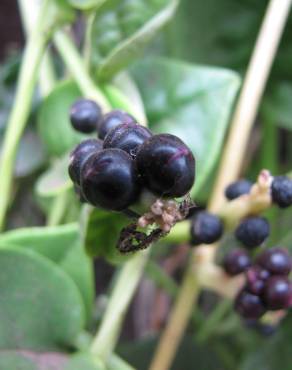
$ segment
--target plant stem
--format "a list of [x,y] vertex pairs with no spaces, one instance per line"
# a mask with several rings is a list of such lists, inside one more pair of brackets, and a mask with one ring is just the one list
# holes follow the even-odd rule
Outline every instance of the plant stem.
[[[231,126],[231,130],[220,165],[218,177],[215,186],[214,192],[208,208],[214,212],[218,211],[224,203],[223,191],[228,184],[236,179],[239,173],[246,148],[249,136],[273,59],[288,15],[292,0],[284,0],[280,2],[277,0],[271,0],[269,5],[257,40],[244,83],[242,91],[237,104]],[[168,370],[180,343],[185,328],[193,310],[193,306],[194,298],[198,296],[199,287],[193,281],[194,287],[192,291],[188,286],[194,273],[194,267],[191,263],[188,267],[184,278],[182,284],[181,290],[178,296],[166,327],[163,333],[159,344],[154,356],[150,370]],[[214,260],[214,252],[210,254],[210,259]],[[195,261],[197,251],[192,254]]]
[[62,220],[63,217],[66,210],[67,205],[68,195],[67,191],[65,191],[58,195],[57,195],[53,201],[52,207],[49,213],[47,223],[48,226],[55,226],[59,224]]
[[110,110],[110,105],[102,92],[97,88],[87,72],[86,67],[80,55],[76,49],[73,43],[67,34],[63,31],[57,31],[54,36],[54,41],[59,52],[65,64],[73,76],[81,91],[87,98],[91,98],[98,102],[101,107],[105,112]]
[[115,346],[118,339],[121,326],[125,315],[131,300],[142,275],[149,251],[149,250],[138,253],[129,261],[124,265],[117,280],[100,327],[95,338],[92,343],[91,348],[91,352],[101,358],[102,360],[107,361]]
[[0,229],[4,227],[5,215],[9,204],[10,190],[11,192],[14,163],[19,142],[29,115],[32,98],[38,75],[38,70],[48,39],[48,32],[43,28],[44,18],[46,17],[47,9],[49,5],[49,1],[45,1],[42,6],[35,28],[31,34],[25,49],[17,86],[16,94],[12,110],[8,120],[7,127],[4,138],[1,155],[0,170],[0,195]]

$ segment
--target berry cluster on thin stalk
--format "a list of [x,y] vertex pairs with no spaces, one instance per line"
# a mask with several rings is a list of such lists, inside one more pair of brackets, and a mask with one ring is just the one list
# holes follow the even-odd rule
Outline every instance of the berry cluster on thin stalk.
[[[148,129],[138,124],[134,117],[123,111],[115,110],[103,115],[100,108],[95,102],[82,98],[73,104],[70,111],[70,118],[73,128],[84,133],[90,133],[97,132],[98,138],[91,138],[82,142],[71,152],[68,172],[81,201],[89,203],[93,206],[112,211],[122,212],[135,217],[134,222],[122,230],[117,246],[121,253],[130,252],[144,248],[169,232],[176,222],[182,220],[186,215],[191,204],[186,201],[186,196],[194,184],[195,176],[195,160],[191,151],[182,140],[171,134],[154,134]],[[129,209],[138,205],[145,191],[150,192],[154,197],[154,201],[145,214],[140,215]],[[175,199],[184,197],[180,203]]]
[[[231,228],[235,238],[235,246],[228,251],[223,258],[222,265],[225,272],[231,279],[240,274],[244,275],[243,287],[239,288],[234,301],[234,308],[242,318],[250,320],[260,319],[268,311],[282,311],[292,307],[292,281],[288,278],[292,268],[292,259],[288,250],[281,246],[267,248],[265,245],[270,233],[270,225],[266,218],[258,214],[273,203],[280,208],[286,208],[292,205],[292,180],[286,176],[279,176],[273,177],[263,170],[259,177],[258,183],[254,185],[247,180],[240,180],[229,185],[225,190],[225,196],[231,203],[224,207],[230,210],[227,218],[227,211],[221,212],[218,216],[205,211],[200,211],[191,219],[191,244],[195,246],[199,244],[211,244],[218,241],[224,234],[224,227],[227,231]],[[232,214],[232,203],[242,208],[242,217]],[[232,226],[227,222],[228,218],[233,218]],[[265,206],[262,199],[266,200]]]

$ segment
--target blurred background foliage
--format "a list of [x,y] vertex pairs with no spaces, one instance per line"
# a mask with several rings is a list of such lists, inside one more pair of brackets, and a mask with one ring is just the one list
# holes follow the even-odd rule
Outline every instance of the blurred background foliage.
[[[186,336],[173,366],[174,370],[187,369],[209,370],[292,370],[291,354],[292,324],[290,314],[284,321],[279,329],[264,324],[242,323],[233,311],[231,303],[220,298],[211,293],[204,292],[195,311]],[[165,56],[195,64],[227,68],[244,75],[267,4],[267,0],[181,0],[175,17],[152,42],[144,52],[144,56]],[[62,157],[81,138],[67,131],[63,131],[62,135],[66,140],[57,143],[52,128],[65,127],[62,123],[66,118],[65,112],[79,93],[70,80],[61,83],[39,108],[39,94],[35,95],[34,106],[27,128],[20,145],[15,173],[14,202],[9,212],[8,229],[29,226],[44,225],[46,214],[50,208],[54,197],[67,190],[67,200],[72,206],[64,210],[63,223],[77,221],[80,208],[63,172]],[[117,352],[139,370],[147,369],[161,329],[179,285],[188,252],[184,246],[169,248],[162,244],[154,249],[144,277],[127,317],[119,347]],[[291,173],[292,153],[291,141],[292,134],[292,15],[290,15],[253,131],[243,167],[242,175],[254,180],[260,168],[268,168],[275,174]],[[17,75],[21,59],[21,32],[15,1],[5,1],[1,7],[11,10],[17,44],[11,45],[11,39],[2,40],[0,76],[0,144],[13,99]],[[71,246],[70,237],[77,239],[74,223],[67,231],[57,227],[52,233],[56,250],[46,257],[60,265],[75,281],[79,281],[78,293],[84,296],[89,308],[93,293],[90,285],[90,270],[87,259],[80,261],[81,240],[77,240]],[[178,117],[182,123],[181,130],[188,130],[189,112],[178,105],[173,110],[171,90],[172,85],[167,85],[167,78],[159,82],[168,93],[165,107],[167,114],[158,109],[149,98],[152,93],[147,92],[147,75],[152,73],[147,62],[137,62],[131,71],[145,101],[148,117],[154,121],[157,130],[171,130],[171,123],[177,119],[178,111],[187,115]],[[96,301],[94,319],[86,325],[91,329],[99,322],[104,308],[105,293],[110,290],[116,275],[112,266],[100,258],[95,261],[95,289]],[[269,243],[283,245],[292,251],[291,210],[282,211],[272,210],[265,215],[272,221],[272,236]],[[107,58],[109,52],[120,40],[120,34],[113,28],[112,32],[103,33],[93,54],[93,62]],[[202,172],[208,165],[208,176],[196,197],[199,206],[205,206],[216,175],[216,167],[202,157]],[[135,9],[131,25],[136,27],[166,2],[152,1],[151,12],[143,2],[128,1]],[[0,241],[4,245],[25,245],[28,235],[14,237],[13,233]],[[43,271],[39,272],[41,278],[52,279],[59,274],[50,266],[43,262]],[[219,153],[220,145],[206,136],[202,153],[214,150],[213,145]],[[71,285],[67,290],[71,300],[78,301],[79,297]],[[41,237],[27,249],[41,248],[45,239]],[[157,62],[156,69],[164,72],[170,67],[169,76],[173,75],[170,64],[163,66]],[[61,332],[69,337],[76,328],[76,323]],[[105,27],[116,26],[115,22],[109,17],[104,17]],[[58,255],[58,247],[64,247],[64,242],[69,251],[63,255]],[[93,237],[103,239],[108,232],[106,228]],[[78,274],[78,263],[85,265],[83,277]],[[58,72],[63,68],[56,55],[54,62]],[[236,242],[232,239],[223,241],[225,249]],[[220,104],[230,104],[231,99],[227,93]],[[182,103],[184,108],[193,96],[191,92]],[[210,84],[217,78],[211,74],[206,79]],[[78,324],[84,319],[81,304]],[[1,27],[7,30],[7,22],[1,18]],[[111,255],[108,259],[116,263],[116,256]],[[96,25],[95,35],[102,31]],[[122,66],[112,63],[114,70]],[[186,65],[172,61],[184,69]],[[226,127],[217,129],[224,134]],[[22,260],[16,249],[13,253]],[[26,263],[30,264],[29,250]],[[71,259],[75,260],[74,265],[67,262]],[[204,96],[198,104],[206,102]],[[103,245],[102,256],[106,253]],[[59,297],[61,303],[65,297]],[[131,27],[126,29],[131,33]]]

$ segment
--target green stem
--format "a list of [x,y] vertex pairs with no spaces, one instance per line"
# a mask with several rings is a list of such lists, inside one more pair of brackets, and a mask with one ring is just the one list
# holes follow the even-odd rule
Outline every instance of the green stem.
[[31,34],[24,52],[23,60],[20,71],[15,99],[11,113],[9,117],[4,139],[1,156],[0,169],[0,221],[0,229],[4,227],[5,216],[9,203],[10,193],[12,185],[13,169],[18,146],[19,142],[29,115],[33,94],[37,79],[39,66],[47,43],[49,34],[44,28],[44,21],[50,1],[46,0],[43,4],[35,28]]
[[115,346],[118,339],[122,323],[127,310],[142,275],[145,264],[148,256],[149,250],[138,253],[129,261],[124,265],[117,280],[100,327],[95,338],[92,343],[91,348],[91,352],[98,356],[103,360],[107,360],[114,349]]
[[85,96],[93,99],[97,101],[105,112],[110,109],[110,105],[102,92],[97,88],[87,72],[86,67],[80,55],[76,49],[72,41],[64,31],[57,31],[54,37],[54,41],[59,52],[65,64],[73,76],[80,89]]
[[53,202],[51,210],[48,216],[47,225],[50,226],[55,226],[59,224],[62,220],[63,217],[66,210],[68,197],[68,193],[65,191],[65,192],[60,194],[56,196]]

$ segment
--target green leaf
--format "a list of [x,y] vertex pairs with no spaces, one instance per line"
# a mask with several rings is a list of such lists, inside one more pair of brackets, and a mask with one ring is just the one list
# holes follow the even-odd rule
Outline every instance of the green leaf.
[[94,9],[102,5],[106,0],[67,0],[70,5],[78,9],[83,10],[89,10]]
[[105,258],[109,263],[118,264],[125,261],[133,255],[124,255],[119,252],[116,247],[120,232],[122,228],[131,222],[127,217],[120,213],[109,212],[90,207],[87,207],[85,211],[86,213],[85,221],[83,227],[84,243],[87,253],[91,256],[95,257],[97,256]]
[[153,58],[137,63],[133,69],[133,75],[142,95],[151,129],[158,133],[170,133],[178,136],[190,147],[196,158],[196,180],[192,195],[198,192],[211,172],[218,157],[227,127],[230,113],[235,96],[239,86],[239,78],[234,72],[223,69],[197,66],[181,62],[164,59],[157,59]]
[[65,370],[106,370],[106,369],[102,362],[95,356],[91,355],[87,353],[77,353],[70,357],[70,358],[64,369]]
[[265,98],[263,104],[263,108],[264,112],[274,124],[289,130],[292,130],[292,107],[291,103],[292,89],[292,83],[279,83],[273,87],[270,94]]
[[153,0],[149,1],[141,0],[123,0],[119,1],[113,0],[107,2],[99,11],[94,22],[92,32],[92,42],[95,47],[93,51],[92,65],[98,65],[97,73],[99,78],[108,79],[120,70],[127,66],[130,62],[138,56],[156,33],[162,27],[172,18],[178,4],[178,0]]
[[73,184],[69,177],[68,172],[69,154],[67,154],[60,159],[55,159],[51,166],[49,167],[47,171],[42,174],[38,179],[36,185],[36,191],[37,195],[44,198],[48,198],[57,196],[62,193],[72,188]]
[[93,276],[93,269],[92,262],[86,254],[81,242],[79,234],[79,227],[76,223],[66,225],[51,227],[38,227],[18,229],[1,234],[0,239],[0,245],[5,247],[12,246],[33,251],[44,256],[59,265],[73,280],[81,293],[87,313],[87,317],[90,318],[92,310],[94,297]]
[[41,256],[28,250],[10,249],[1,248],[0,254],[0,349],[14,349],[53,350],[62,349],[72,343],[84,326],[84,307],[79,293],[72,281],[58,266]]
[[43,101],[38,114],[38,129],[42,141],[49,154],[55,156],[60,156],[73,149],[74,145],[78,144],[83,139],[88,136],[76,132],[72,127],[69,118],[69,110],[74,101],[81,97],[82,95],[74,82],[70,81],[61,81]]

